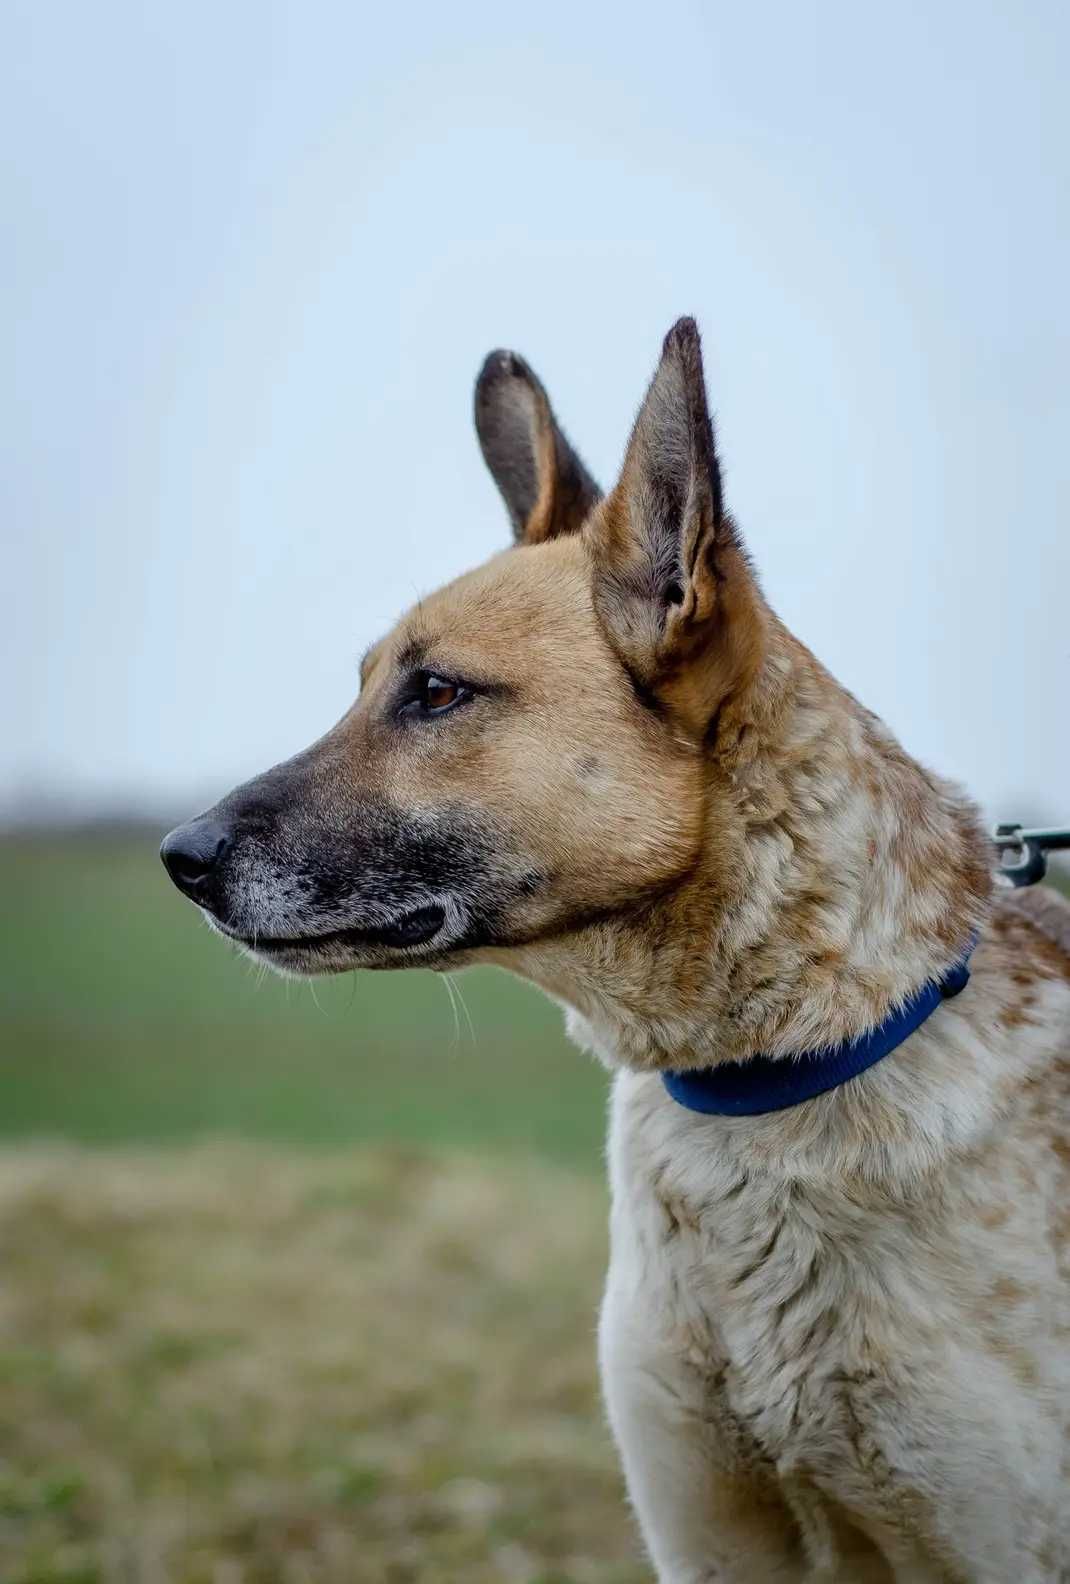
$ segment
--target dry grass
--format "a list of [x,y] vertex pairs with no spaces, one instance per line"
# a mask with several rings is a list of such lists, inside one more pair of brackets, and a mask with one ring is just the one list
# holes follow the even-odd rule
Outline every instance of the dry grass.
[[323,1158],[232,1145],[146,1155],[33,1146],[0,1153],[0,1576],[14,1584],[349,1584],[432,1581],[627,1584],[646,1580],[597,1397],[593,1330],[604,1255],[604,1196],[597,1183],[542,1166],[509,1166],[393,1150]]

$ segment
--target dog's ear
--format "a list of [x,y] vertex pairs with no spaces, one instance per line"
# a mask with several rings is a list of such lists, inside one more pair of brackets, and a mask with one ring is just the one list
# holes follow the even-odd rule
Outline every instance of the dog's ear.
[[664,699],[679,709],[696,729],[707,727],[728,694],[757,669],[763,645],[765,608],[736,529],[723,506],[721,476],[707,402],[698,329],[693,319],[683,318],[671,330],[632,431],[620,479],[591,522],[587,533],[593,561],[595,605],[609,639],[645,696]]
[[493,351],[484,362],[475,389],[475,421],[483,456],[506,504],[518,543],[532,544],[578,530],[602,494],[557,423],[542,384],[524,360],[511,351]]

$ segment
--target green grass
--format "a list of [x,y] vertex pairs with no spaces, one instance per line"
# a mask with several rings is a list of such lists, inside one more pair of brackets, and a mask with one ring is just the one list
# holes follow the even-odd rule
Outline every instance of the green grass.
[[605,1256],[605,1192],[593,1177],[529,1160],[508,1162],[384,1146],[336,1153],[230,1143],[150,1152],[30,1144],[0,1149],[0,1236],[5,1295],[0,1310],[0,1578],[7,1584],[544,1584],[647,1584],[599,1400],[594,1365],[594,1317]]
[[186,1141],[214,1133],[321,1146],[381,1139],[537,1154],[596,1170],[600,1161],[606,1079],[591,1062],[566,1043],[560,1012],[536,992],[496,971],[475,970],[458,978],[473,1026],[461,1010],[456,1020],[444,982],[430,973],[360,974],[305,985],[265,977],[206,929],[195,910],[172,889],[158,861],[154,833],[127,836],[55,837],[0,841],[0,954],[5,965],[0,997],[3,1087],[0,1138],[45,1135],[95,1143]]
[[606,1078],[564,1039],[559,1011],[508,976],[478,970],[461,980],[471,1020],[454,1016],[444,982],[428,974],[368,974],[306,986],[263,977],[208,930],[165,880],[152,833],[0,841],[0,1251],[0,1579],[5,1584],[642,1584],[647,1579],[598,1398],[593,1330],[605,1262],[605,1191],[599,1176]]

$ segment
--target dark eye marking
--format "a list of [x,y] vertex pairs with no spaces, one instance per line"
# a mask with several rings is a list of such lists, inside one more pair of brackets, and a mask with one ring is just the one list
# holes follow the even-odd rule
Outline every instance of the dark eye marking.
[[413,675],[399,705],[398,714],[407,718],[426,719],[439,717],[467,702],[474,696],[475,689],[463,681],[445,677],[435,672],[420,670]]

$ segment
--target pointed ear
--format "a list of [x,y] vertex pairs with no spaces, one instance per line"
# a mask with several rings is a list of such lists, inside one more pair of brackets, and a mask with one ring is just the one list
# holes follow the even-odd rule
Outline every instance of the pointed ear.
[[507,506],[518,543],[531,544],[578,530],[602,494],[557,423],[543,386],[525,361],[513,352],[498,350],[488,355],[478,377],[475,393],[475,422],[483,455]]
[[699,333],[693,318],[680,319],[665,339],[662,356],[634,426],[619,481],[590,524],[588,538],[593,560],[595,606],[608,636],[635,681],[647,695],[668,699],[699,728],[707,726],[723,701],[757,667],[763,647],[765,608],[734,524],[724,510],[719,467],[704,384]]

